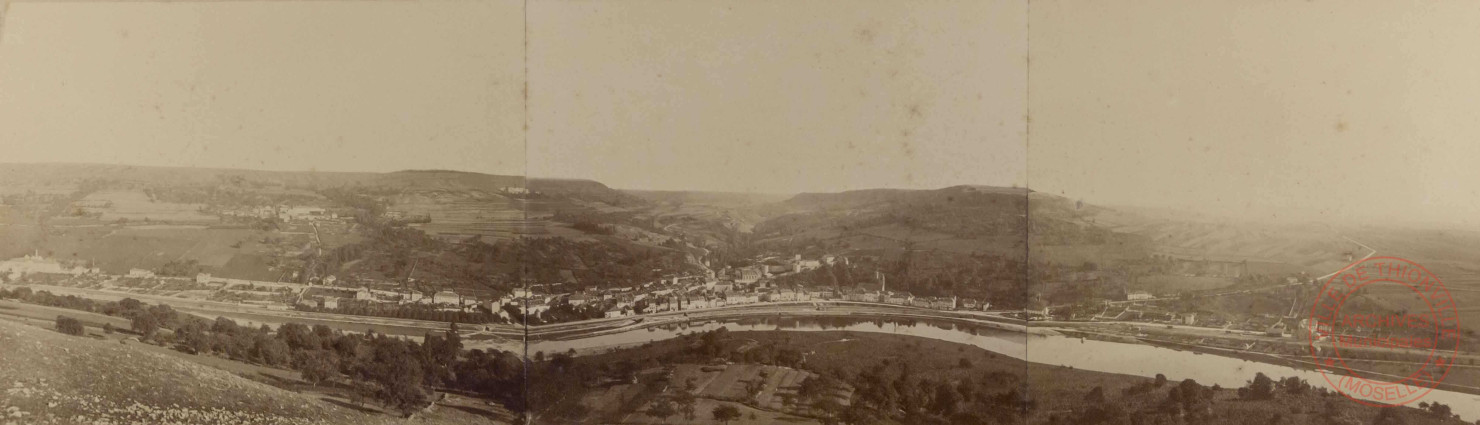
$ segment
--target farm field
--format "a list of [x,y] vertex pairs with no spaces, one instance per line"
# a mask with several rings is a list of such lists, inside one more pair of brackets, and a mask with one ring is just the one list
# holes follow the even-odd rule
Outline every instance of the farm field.
[[[219,277],[273,281],[284,277],[272,268],[273,256],[289,254],[311,243],[314,238],[311,226],[306,233],[273,232],[242,228],[172,225],[107,225],[91,227],[53,227],[44,236],[25,226],[7,225],[0,227],[0,235],[13,234],[16,238],[0,237],[0,256],[12,258],[38,251],[43,255],[65,261],[90,263],[110,274],[124,274],[133,268],[152,270],[171,262],[196,262],[202,270]],[[360,240],[360,236],[331,228],[323,232],[326,249]]]
[[109,274],[124,274],[131,268],[153,269],[171,261],[194,260],[209,270],[224,268],[236,255],[253,252],[262,246],[256,241],[268,233],[247,229],[156,227],[109,226],[105,227],[55,229],[56,234],[47,238],[41,249],[59,259],[92,261]]
[[105,222],[111,222],[119,220],[183,223],[216,223],[220,221],[218,217],[201,213],[202,204],[181,204],[152,201],[144,192],[135,190],[107,190],[92,193],[73,204],[74,209],[81,209],[90,214],[101,214],[99,219]]
[[1129,289],[1145,291],[1155,294],[1174,293],[1186,291],[1203,291],[1222,288],[1235,284],[1231,278],[1202,276],[1179,276],[1156,275],[1152,276],[1143,276],[1138,278],[1135,283],[1129,285]]

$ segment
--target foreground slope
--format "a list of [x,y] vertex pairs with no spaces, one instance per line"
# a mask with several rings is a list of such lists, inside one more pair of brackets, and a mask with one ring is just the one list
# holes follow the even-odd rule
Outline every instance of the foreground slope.
[[0,407],[0,415],[9,423],[68,424],[354,424],[429,423],[423,417],[409,421],[384,415],[363,413],[328,403],[316,397],[291,392],[246,379],[221,370],[139,349],[135,345],[65,335],[49,330],[0,319]]

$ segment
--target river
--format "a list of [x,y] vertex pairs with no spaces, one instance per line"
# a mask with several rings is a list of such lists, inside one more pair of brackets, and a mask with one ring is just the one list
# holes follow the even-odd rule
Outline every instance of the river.
[[[626,347],[724,327],[731,331],[777,331],[800,332],[835,331],[884,333],[916,336],[971,345],[1006,356],[1042,364],[1068,366],[1076,369],[1150,377],[1162,373],[1172,380],[1193,379],[1204,385],[1216,384],[1228,388],[1242,387],[1259,372],[1276,379],[1295,375],[1315,386],[1335,390],[1319,372],[1210,354],[1201,354],[1149,345],[1089,340],[1053,335],[1034,335],[979,326],[923,320],[832,318],[756,318],[664,325],[567,340],[530,341],[528,353],[559,353],[574,349],[585,354],[610,348]],[[1480,396],[1433,389],[1422,400],[1449,405],[1455,413],[1472,420],[1480,416]]]

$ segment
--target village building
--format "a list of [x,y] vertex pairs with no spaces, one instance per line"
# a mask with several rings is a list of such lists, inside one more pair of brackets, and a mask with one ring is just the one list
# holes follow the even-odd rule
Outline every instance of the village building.
[[954,310],[956,307],[956,297],[937,297],[932,299],[930,307],[934,309],[943,310]]
[[736,280],[737,282],[746,283],[754,282],[764,277],[763,267],[745,267],[740,270]]
[[594,298],[593,296],[582,293],[577,293],[567,298],[567,303],[572,306],[578,306],[591,302]]
[[900,305],[910,305],[913,299],[913,296],[907,293],[893,293],[887,296],[887,303],[891,304]]

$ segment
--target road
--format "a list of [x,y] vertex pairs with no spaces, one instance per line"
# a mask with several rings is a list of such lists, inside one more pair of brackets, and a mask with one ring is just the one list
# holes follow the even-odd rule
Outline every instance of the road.
[[[1377,251],[1370,247],[1357,241],[1345,236],[1341,236],[1346,240],[1362,247],[1370,252],[1360,259],[1353,262],[1352,264],[1363,261],[1375,255]],[[1317,281],[1325,280],[1345,270],[1345,266],[1329,274],[1314,279]]]

